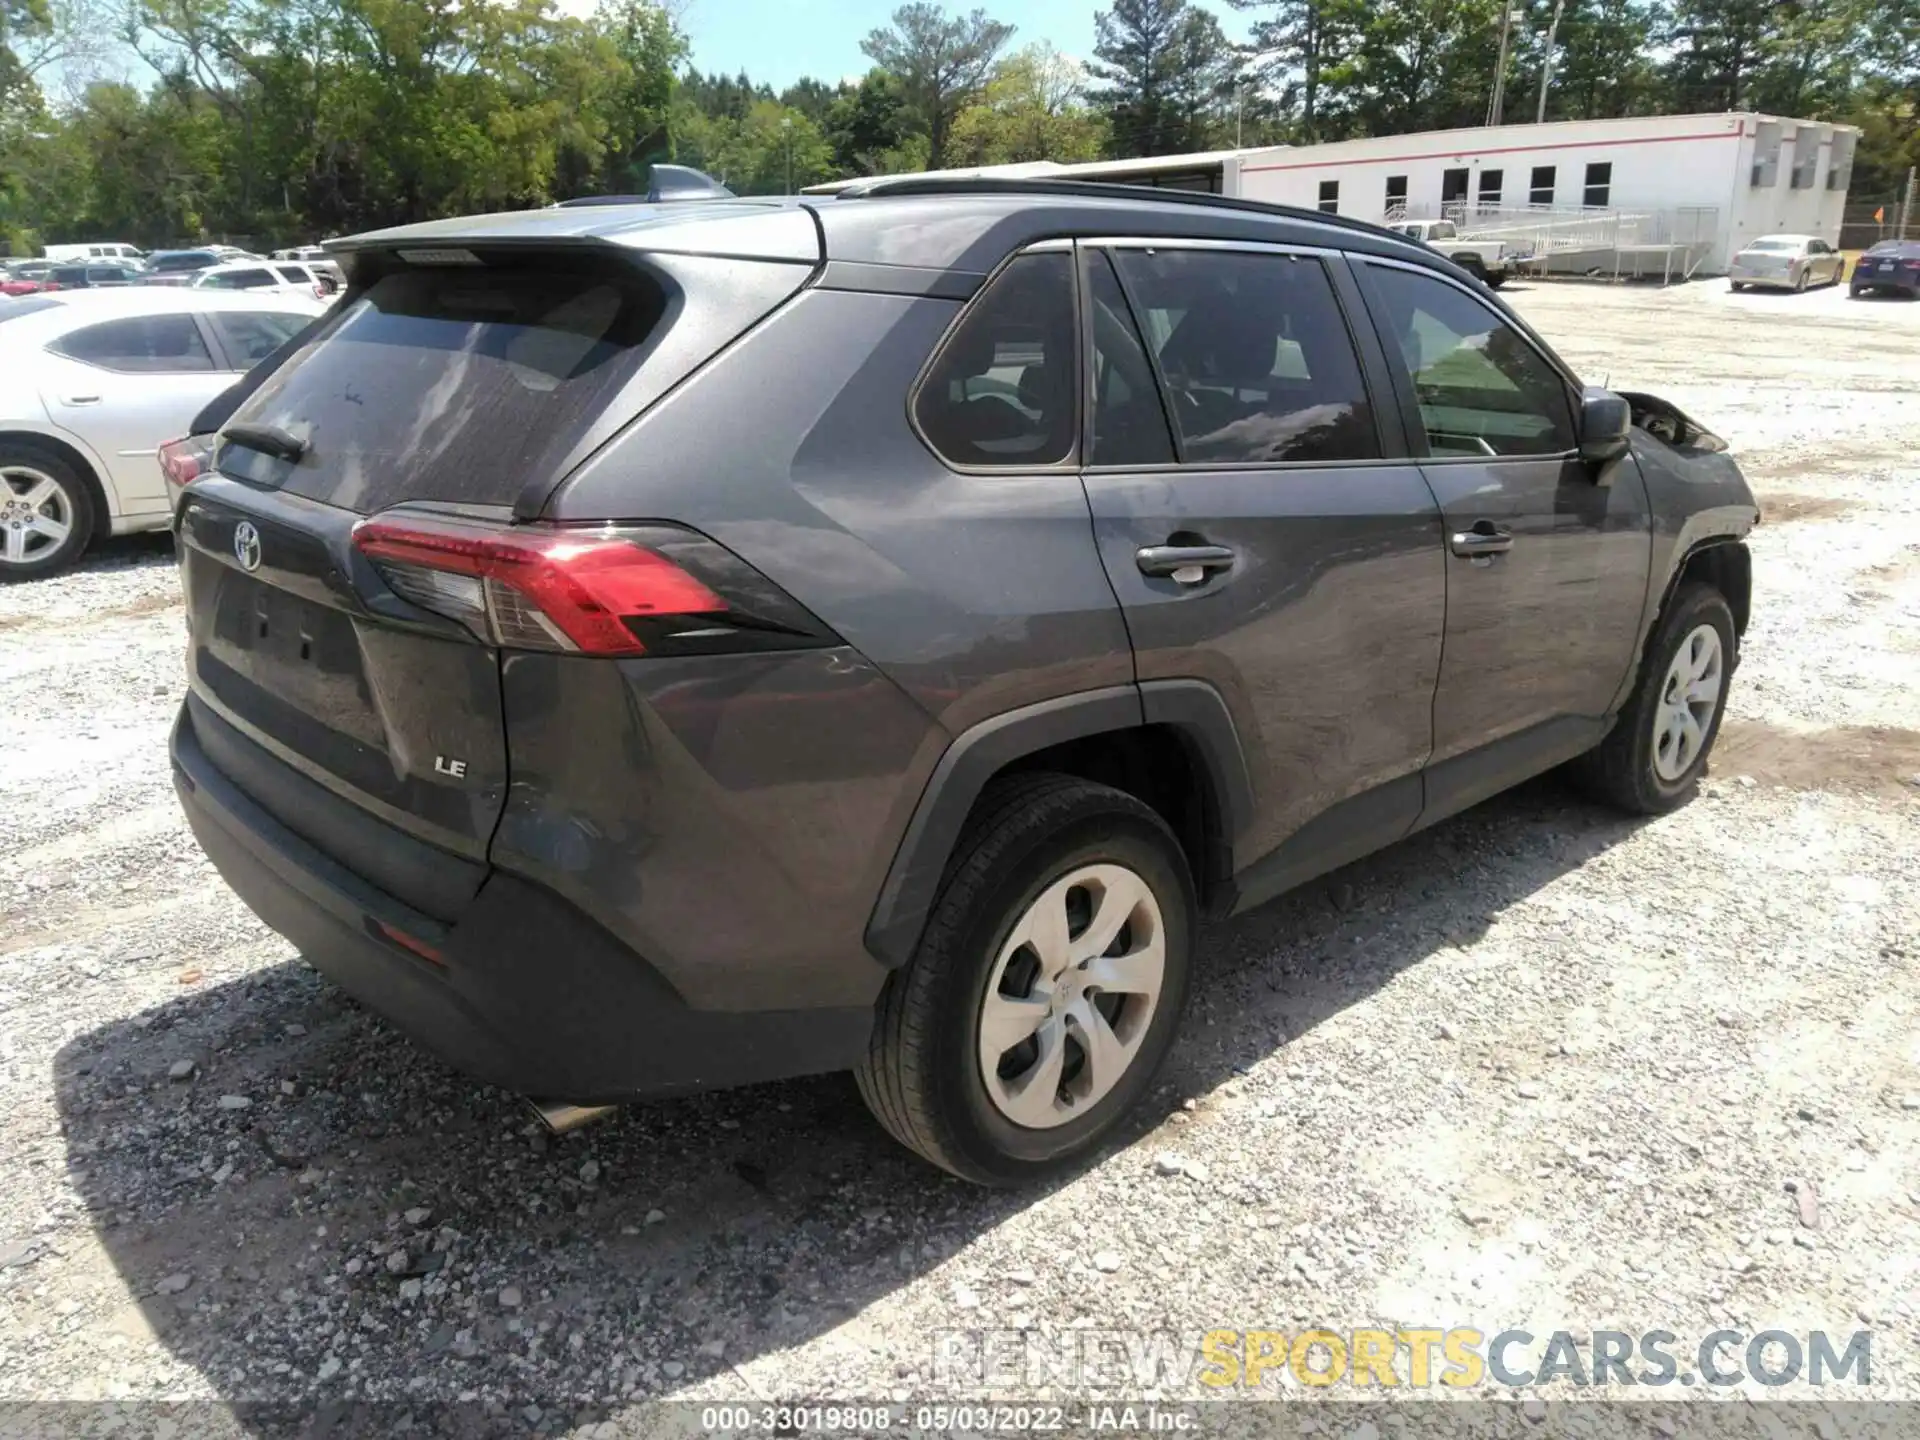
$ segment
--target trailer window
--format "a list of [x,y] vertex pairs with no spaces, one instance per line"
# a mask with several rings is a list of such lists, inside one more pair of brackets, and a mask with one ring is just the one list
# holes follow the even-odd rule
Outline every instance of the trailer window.
[[1611,174],[1611,162],[1595,162],[1587,165],[1583,204],[1590,208],[1603,208],[1609,205]]
[[1556,180],[1556,166],[1536,166],[1532,171],[1530,186],[1530,204],[1548,207],[1554,203]]

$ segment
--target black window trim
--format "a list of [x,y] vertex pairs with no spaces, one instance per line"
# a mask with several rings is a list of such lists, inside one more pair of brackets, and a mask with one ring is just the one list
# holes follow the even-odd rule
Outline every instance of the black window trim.
[[[1579,420],[1584,387],[1578,377],[1524,321],[1463,283],[1433,268],[1370,254],[1356,257],[1354,276],[1372,318],[1374,334],[1381,347],[1406,432],[1406,454],[1424,465],[1537,463],[1578,457]],[[1364,272],[1371,265],[1411,272],[1440,282],[1455,289],[1513,330],[1561,379],[1566,395],[1574,444],[1569,450],[1529,455],[1434,455],[1428,444],[1417,397],[1404,363],[1395,364],[1389,351],[1390,321],[1384,298]]]
[[[1074,241],[1071,237],[1049,237],[1028,244],[1006,256],[979,284],[970,298],[961,304],[930,350],[906,395],[907,423],[920,442],[939,463],[954,473],[1010,478],[1026,475],[1080,474],[1082,470],[1083,436],[1086,428],[1084,330],[1087,323]],[[955,461],[942,452],[922,427],[917,412],[920,393],[961,326],[1006,271],[1021,258],[1038,254],[1064,254],[1068,260],[1075,343],[1073,350],[1074,375],[1072,388],[1077,408],[1068,454],[1061,460],[1044,464],[985,465]]]
[[[1175,457],[1172,467],[1162,463],[1081,466],[1082,474],[1166,473],[1169,469],[1203,471],[1322,471],[1338,469],[1364,469],[1405,463],[1414,458],[1385,357],[1376,351],[1378,340],[1370,325],[1365,331],[1356,321],[1365,316],[1361,296],[1353,281],[1348,253],[1337,248],[1297,243],[1179,236],[1134,235],[1087,237],[1078,242],[1083,249],[1204,250],[1313,257],[1321,261],[1357,359],[1380,454],[1373,457],[1330,460],[1239,461],[1229,463],[1187,462],[1180,427],[1172,421],[1166,381],[1158,357],[1139,322],[1139,305],[1121,265],[1113,265],[1143,343],[1172,436]],[[1082,327],[1082,343],[1090,349],[1087,320]]]

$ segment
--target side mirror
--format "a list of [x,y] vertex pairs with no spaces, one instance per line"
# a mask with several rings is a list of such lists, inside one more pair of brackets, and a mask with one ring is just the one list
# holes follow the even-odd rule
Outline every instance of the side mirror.
[[1597,464],[1612,460],[1627,451],[1632,421],[1631,405],[1624,397],[1606,390],[1589,387],[1582,396],[1579,432],[1579,453],[1584,460]]

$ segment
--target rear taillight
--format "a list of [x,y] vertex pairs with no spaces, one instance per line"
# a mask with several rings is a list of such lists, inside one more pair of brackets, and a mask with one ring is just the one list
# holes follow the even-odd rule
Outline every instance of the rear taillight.
[[210,470],[213,436],[192,436],[169,441],[160,446],[158,453],[159,463],[166,481],[173,489],[175,496],[189,484]]
[[500,525],[439,514],[388,512],[355,525],[354,543],[394,594],[418,607],[460,622],[481,640],[507,648],[616,656],[687,654],[807,647],[835,643],[836,637],[778,587],[715,542],[677,527],[583,528],[542,525]]

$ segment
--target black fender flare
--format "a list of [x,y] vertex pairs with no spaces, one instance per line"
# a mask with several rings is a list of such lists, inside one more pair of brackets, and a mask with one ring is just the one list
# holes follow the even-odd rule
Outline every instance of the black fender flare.
[[888,968],[898,968],[911,958],[955,847],[978,796],[993,776],[1014,762],[1064,742],[1153,724],[1174,728],[1208,779],[1218,817],[1220,856],[1209,856],[1209,864],[1233,865],[1233,841],[1250,821],[1253,805],[1247,765],[1229,710],[1214,686],[1198,680],[1169,680],[1110,687],[1059,697],[1009,711],[979,723],[954,738],[936,764],[909,821],[878,894],[865,933],[866,949]]

